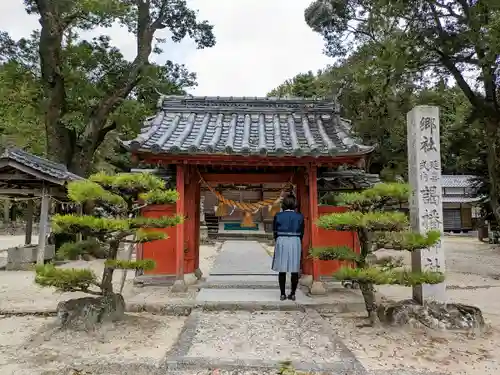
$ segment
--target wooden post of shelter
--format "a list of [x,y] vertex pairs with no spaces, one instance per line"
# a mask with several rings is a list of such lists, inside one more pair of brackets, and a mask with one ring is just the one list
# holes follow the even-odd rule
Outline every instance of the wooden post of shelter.
[[10,219],[10,201],[9,199],[5,199],[4,201],[3,208],[3,217],[4,225],[6,225],[9,223]]
[[25,239],[25,245],[31,245],[32,241],[33,222],[34,210],[34,203],[33,199],[29,199],[27,202],[26,218]]
[[39,228],[39,237],[38,244],[37,261],[37,265],[43,265],[45,261],[45,253],[46,239],[48,226],[48,222],[49,208],[50,198],[47,187],[44,185],[42,189],[41,206]]
[[[83,214],[83,204],[82,206],[81,204],[77,206],[77,215],[82,216]],[[83,237],[82,233],[78,233],[76,236],[76,242],[79,242],[83,240]]]

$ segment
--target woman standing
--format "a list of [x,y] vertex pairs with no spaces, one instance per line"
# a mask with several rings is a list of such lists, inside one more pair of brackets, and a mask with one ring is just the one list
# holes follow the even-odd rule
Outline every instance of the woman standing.
[[301,255],[301,243],[304,233],[304,216],[300,213],[296,212],[297,206],[297,199],[292,195],[286,195],[282,202],[282,212],[276,214],[273,223],[273,231],[275,242],[275,249],[273,258],[272,269],[279,273],[279,283],[281,295],[280,298],[283,302],[287,297],[285,291],[286,277],[286,273],[291,273],[291,292],[287,298],[295,302],[295,293],[297,288],[299,275]]

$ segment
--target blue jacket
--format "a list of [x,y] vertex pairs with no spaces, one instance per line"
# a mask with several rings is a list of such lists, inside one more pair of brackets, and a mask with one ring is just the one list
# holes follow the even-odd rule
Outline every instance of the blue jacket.
[[302,240],[304,233],[304,216],[300,213],[293,211],[285,211],[277,213],[274,217],[273,224],[273,229],[274,239],[280,236],[299,236]]

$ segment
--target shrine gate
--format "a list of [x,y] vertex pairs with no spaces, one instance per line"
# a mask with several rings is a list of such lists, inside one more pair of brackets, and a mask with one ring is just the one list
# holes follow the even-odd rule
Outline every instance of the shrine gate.
[[327,242],[314,223],[320,211],[329,212],[318,205],[318,179],[341,165],[364,169],[367,157],[375,147],[359,144],[351,132],[351,123],[340,116],[338,104],[334,101],[297,99],[171,96],[160,98],[159,111],[154,117],[148,118],[137,138],[122,143],[131,151],[137,161],[175,170],[175,183],[173,187],[179,192],[179,201],[173,206],[152,207],[145,215],[158,216],[176,213],[185,217],[184,223],[168,230],[170,238],[149,252],[143,247],[143,256],[157,260],[156,275],[175,276],[174,290],[185,290],[187,284],[197,280],[193,276],[201,277],[199,270],[200,220],[200,196],[202,188],[216,189],[225,185],[239,185],[284,186],[291,183],[298,200],[300,212],[305,216],[306,228],[303,240],[302,284],[310,286],[312,291],[321,292],[320,273],[320,261],[309,259],[309,247],[342,244],[341,232],[329,232]]

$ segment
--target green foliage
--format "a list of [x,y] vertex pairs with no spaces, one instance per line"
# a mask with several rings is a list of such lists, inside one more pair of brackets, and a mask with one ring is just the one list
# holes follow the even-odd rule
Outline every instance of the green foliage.
[[[483,132],[479,123],[470,119],[471,107],[460,88],[445,80],[427,81],[418,70],[410,70],[403,64],[403,71],[394,69],[393,65],[380,60],[387,57],[384,53],[386,48],[384,44],[365,43],[358,51],[316,74],[298,74],[303,78],[307,76],[310,92],[305,97],[323,97],[330,98],[342,87],[342,93],[338,99],[341,106],[341,115],[352,121],[354,131],[361,139],[364,144],[378,145],[370,158],[369,171],[380,175],[383,181],[395,181],[398,176],[406,176],[408,162],[407,158],[406,115],[415,105],[436,105],[440,107],[441,149],[443,173],[454,174],[471,174],[486,176],[486,151]],[[268,96],[289,95],[294,96],[297,89],[295,79],[291,79],[270,92]]]
[[340,205],[349,206],[356,210],[370,209],[374,208],[383,207],[391,203],[398,203],[407,202],[409,197],[410,191],[409,185],[400,183],[378,183],[372,187],[362,191],[363,192],[345,193],[340,193],[337,199]]
[[155,190],[142,194],[138,197],[147,204],[151,205],[158,204],[156,205],[165,204],[170,204],[174,203],[178,200],[179,196],[177,191],[173,190],[162,191]]
[[57,254],[58,259],[63,259],[76,260],[79,256],[90,255],[97,258],[105,258],[107,251],[103,248],[103,244],[94,239],[87,240],[76,242],[66,242],[58,249]]
[[[42,90],[32,72],[14,63],[5,63],[0,65],[0,149],[7,147],[16,146],[37,154],[42,154],[45,150],[45,137],[41,136],[44,131],[42,116],[43,112],[41,106]],[[2,40],[2,34],[0,31],[0,46],[3,45]]]
[[81,203],[89,201],[100,201],[109,203],[113,205],[117,205],[121,206],[126,204],[125,203],[124,199],[120,196],[112,193],[106,190],[100,185],[89,180],[81,180],[77,181],[73,181],[68,184],[68,197],[73,201],[77,203]]
[[115,269],[154,269],[155,265],[154,261],[145,259],[134,261],[117,259],[121,243],[143,243],[166,238],[166,234],[161,231],[151,229],[162,229],[177,225],[184,219],[180,216],[152,218],[138,216],[145,204],[139,201],[139,195],[149,189],[155,193],[151,197],[168,197],[172,200],[177,198],[176,192],[164,189],[164,181],[155,176],[144,174],[130,174],[122,173],[115,175],[101,173],[92,176],[87,180],[79,181],[69,184],[69,197],[75,201],[89,203],[87,210],[92,206],[93,215],[88,214],[84,215],[54,215],[52,219],[52,225],[54,233],[78,233],[91,237],[89,240],[65,244],[58,252],[58,257],[73,259],[90,255],[105,259],[105,267],[101,285],[95,282],[95,276],[90,272],[58,269],[53,266],[37,269],[37,276],[34,281],[43,286],[52,286],[69,291],[83,291],[93,294],[98,292],[87,290],[90,284],[97,286],[101,289],[101,294],[113,292],[112,275]]
[[164,189],[165,183],[163,179],[150,173],[125,173],[109,174],[102,172],[90,175],[89,180],[107,189],[119,191],[124,193],[129,191],[146,192],[150,193],[152,191],[158,194],[167,193],[159,189]]
[[402,257],[395,258],[391,256],[382,256],[384,257],[377,258],[377,259],[374,263],[383,270],[396,268],[400,268],[404,266],[404,258]]
[[420,273],[409,270],[399,270],[391,267],[387,268],[374,267],[360,268],[355,268],[343,267],[334,274],[335,278],[340,281],[347,280],[354,280],[360,283],[364,283],[378,285],[391,285],[412,286],[424,284],[437,284],[443,282],[445,278],[444,274],[440,272],[426,271]]
[[134,269],[151,270],[155,268],[155,263],[153,260],[149,259],[140,260],[132,261],[116,259],[109,259],[105,261],[105,266],[110,268],[117,269],[130,269],[130,270]]
[[350,247],[346,246],[333,246],[331,247],[319,247],[311,248],[309,253],[311,257],[321,260],[330,260],[349,261],[353,261],[357,262],[360,258],[359,254],[355,253]]
[[35,282],[41,286],[50,287],[54,287],[58,290],[63,292],[72,291],[80,291],[87,292],[91,286],[96,284],[96,275],[91,270],[83,269],[69,269],[57,268],[52,264],[48,264],[36,267],[36,271]]
[[86,215],[72,215],[74,214],[61,215],[57,214],[52,217],[52,228],[55,233],[82,233],[99,235],[108,234],[115,232],[122,232],[140,228],[165,228],[175,226],[183,221],[182,217],[176,216],[172,217],[166,216],[159,218],[150,218],[140,217],[129,219],[104,218]]
[[57,214],[52,217],[52,228],[55,233],[92,233],[100,235],[120,231],[125,231],[130,229],[130,224],[128,219],[124,219],[104,218],[87,215],[77,215],[69,214],[63,215]]
[[153,241],[160,240],[168,238],[168,234],[158,231],[154,231],[148,230],[140,229],[136,231],[135,240],[138,243],[150,242]]
[[140,217],[134,218],[129,220],[129,228],[165,228],[174,226],[179,224],[183,222],[185,218],[176,215],[171,217],[165,216],[158,218],[150,218]]
[[374,236],[373,241],[376,248],[381,248],[412,251],[428,248],[434,246],[440,241],[441,235],[440,231],[433,230],[423,234],[405,231],[403,232],[389,232],[375,233]]
[[[327,55],[341,58],[340,69],[333,67],[333,79],[338,87],[343,87],[346,94],[342,101],[347,104],[358,131],[363,139],[370,139],[379,143],[379,150],[373,165],[379,170],[391,169],[395,172],[406,164],[405,114],[416,104],[437,105],[441,108],[441,150],[443,170],[447,172],[470,173],[482,175],[487,186],[492,211],[500,222],[499,197],[500,157],[497,151],[500,146],[500,98],[498,94],[500,90],[498,50],[500,50],[499,4],[496,0],[473,1],[452,0],[444,2],[438,0],[391,2],[384,0],[347,0],[343,3],[333,0],[314,0],[305,12],[305,20],[312,29],[324,37]],[[396,173],[383,173],[388,177]]]
[[400,231],[406,229],[409,225],[407,216],[401,212],[368,212],[364,213],[359,211],[350,211],[342,213],[337,213],[320,216],[316,222],[316,225],[321,228],[326,229],[344,231],[356,231],[361,229],[365,229],[371,231]]

